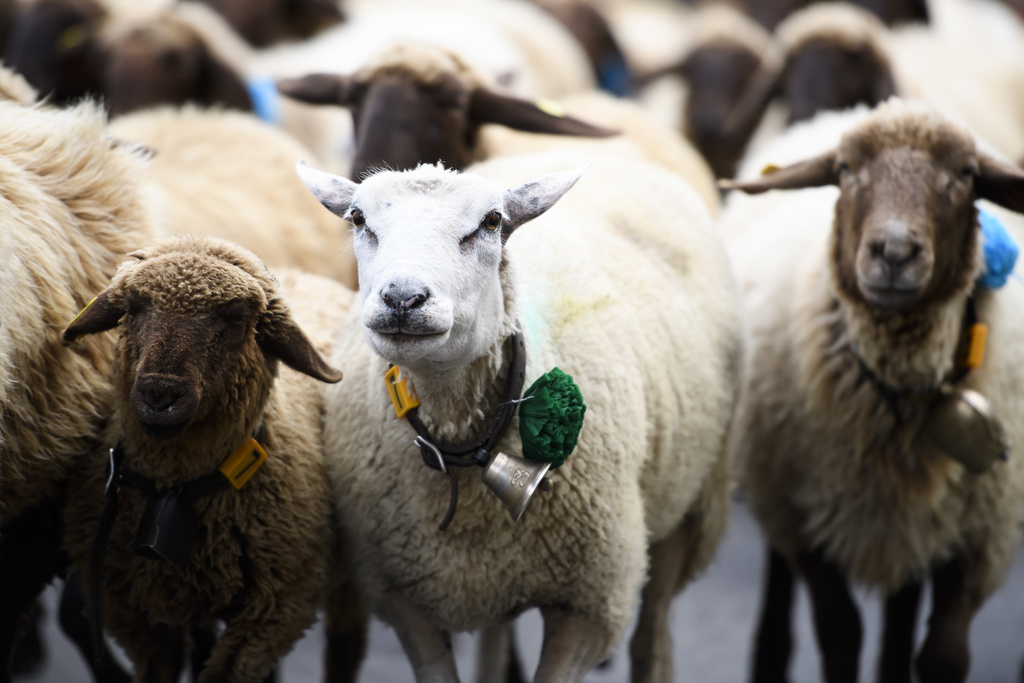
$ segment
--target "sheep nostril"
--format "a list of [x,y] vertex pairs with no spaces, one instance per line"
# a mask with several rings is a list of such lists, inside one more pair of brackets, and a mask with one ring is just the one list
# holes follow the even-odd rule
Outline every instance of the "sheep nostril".
[[184,393],[177,390],[166,388],[145,389],[142,393],[143,398],[148,408],[155,412],[163,412],[169,409]]
[[382,291],[381,296],[386,306],[391,309],[396,310],[399,308],[401,303],[399,298],[394,296],[387,291]]
[[402,301],[401,304],[404,309],[410,309],[415,308],[421,305],[425,302],[427,297],[423,294],[416,294]]

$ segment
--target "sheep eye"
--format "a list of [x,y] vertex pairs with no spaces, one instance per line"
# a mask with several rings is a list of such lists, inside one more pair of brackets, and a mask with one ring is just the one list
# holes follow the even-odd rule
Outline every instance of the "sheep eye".
[[850,167],[848,163],[841,161],[838,165],[838,170],[840,174],[848,173],[852,172]]
[[961,169],[960,174],[963,179],[967,179],[971,177],[977,173],[974,167],[970,165],[966,165]]
[[493,211],[486,216],[480,225],[490,231],[494,231],[500,226],[502,218],[501,214],[497,211]]
[[359,209],[354,209],[350,212],[349,219],[355,226],[360,227],[364,226],[366,222],[365,216]]

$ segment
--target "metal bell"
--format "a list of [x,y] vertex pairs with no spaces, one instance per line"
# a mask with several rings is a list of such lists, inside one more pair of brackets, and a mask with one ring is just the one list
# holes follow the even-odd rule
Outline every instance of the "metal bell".
[[960,389],[944,395],[932,405],[925,420],[924,429],[934,446],[975,473],[982,473],[998,459],[1007,459],[1010,445],[1006,439],[1001,425],[990,403],[983,395],[969,389]]
[[513,520],[517,522],[524,512],[537,488],[541,485],[550,466],[550,463],[542,463],[496,451],[483,471],[483,480],[492,491],[499,497],[509,510]]

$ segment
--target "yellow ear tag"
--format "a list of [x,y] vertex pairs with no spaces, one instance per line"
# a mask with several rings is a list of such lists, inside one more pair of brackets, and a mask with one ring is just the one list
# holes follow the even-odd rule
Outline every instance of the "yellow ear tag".
[[555,117],[562,118],[566,116],[566,109],[559,103],[550,99],[541,99],[536,102],[536,105],[539,109],[548,114]]
[[250,437],[247,441],[237,448],[219,468],[220,472],[226,477],[234,488],[239,489],[250,479],[265,461],[268,455],[261,445],[254,439]]
[[780,170],[782,168],[774,164],[768,164],[762,168],[761,173],[762,176],[771,174]]
[[406,379],[398,380],[399,368],[397,365],[390,368],[385,375],[386,386],[395,411],[398,418],[403,418],[411,409],[419,406],[419,402],[413,393],[409,391]]
[[970,342],[967,356],[966,365],[969,369],[973,370],[981,366],[984,357],[987,339],[987,325],[980,323],[976,323],[971,327],[970,334]]
[[75,317],[68,325],[67,327],[69,327],[75,323],[85,312],[95,301],[97,297],[93,297],[79,312]]
[[58,53],[65,53],[77,47],[86,41],[88,37],[87,30],[84,23],[76,23],[66,29],[60,33],[56,41],[56,45]]

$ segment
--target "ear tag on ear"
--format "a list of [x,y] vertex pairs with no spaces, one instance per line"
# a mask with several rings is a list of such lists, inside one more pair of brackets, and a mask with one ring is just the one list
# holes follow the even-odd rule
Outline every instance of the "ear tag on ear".
[[397,365],[390,368],[385,376],[386,386],[395,411],[398,418],[403,418],[411,409],[420,406],[419,401],[409,389],[405,379],[399,380],[399,368]]
[[81,45],[87,38],[87,30],[84,23],[75,23],[60,33],[56,41],[57,53],[65,53]]
[[75,323],[88,309],[96,300],[97,297],[93,297],[79,312],[75,317],[68,325],[67,327],[69,327]]
[[549,115],[560,118],[564,118],[566,115],[566,109],[559,103],[550,99],[540,99],[535,103],[538,108]]
[[780,170],[781,168],[780,166],[773,164],[767,164],[762,168],[761,173],[762,176],[769,175]]
[[255,473],[266,460],[268,456],[266,452],[256,440],[250,437],[247,441],[237,448],[219,468],[220,472],[226,477],[235,489],[240,489]]
[[971,327],[970,334],[970,342],[966,362],[966,366],[971,370],[977,369],[982,364],[984,357],[987,339],[987,325],[980,323],[976,323]]

